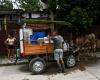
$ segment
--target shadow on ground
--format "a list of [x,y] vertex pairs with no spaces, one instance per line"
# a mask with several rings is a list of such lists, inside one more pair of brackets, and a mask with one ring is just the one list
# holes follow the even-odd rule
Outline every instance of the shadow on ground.
[[22,66],[18,69],[22,72],[29,73],[30,72],[29,67],[29,65],[27,64],[23,64],[25,65],[20,65]]
[[[50,63],[47,68],[45,72],[41,74],[44,75],[48,75],[57,74],[58,72],[58,67],[56,63]],[[25,64],[23,65],[18,69],[22,72],[25,73],[30,73],[31,75],[31,72],[30,72],[28,64]],[[73,71],[79,69],[78,67],[80,66],[77,67],[77,65],[71,68],[67,68],[66,67],[65,74],[69,74]]]
[[[76,63],[76,65],[74,67],[70,68],[66,68],[65,73],[65,74],[69,74],[74,71],[78,69],[82,71],[86,70],[85,66],[86,67],[87,66],[91,66],[92,64],[96,64],[97,61],[98,63],[98,59],[96,58],[90,58],[90,56],[87,60],[83,59],[81,59],[81,61]],[[41,75],[48,75],[57,74],[58,72],[58,67],[56,63],[54,62],[50,62],[52,63],[49,63],[47,68],[46,71]],[[22,65],[19,69],[21,72],[30,73],[31,74],[30,70],[29,69],[29,65],[27,64]]]

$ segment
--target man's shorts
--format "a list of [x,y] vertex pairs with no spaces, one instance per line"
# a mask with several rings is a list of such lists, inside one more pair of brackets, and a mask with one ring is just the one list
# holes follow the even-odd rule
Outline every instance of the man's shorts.
[[63,50],[61,49],[55,49],[54,52],[54,59],[57,60],[62,60],[63,58]]

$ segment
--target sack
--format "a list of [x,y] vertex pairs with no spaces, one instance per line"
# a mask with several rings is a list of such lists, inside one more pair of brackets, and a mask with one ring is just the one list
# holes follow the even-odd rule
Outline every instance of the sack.
[[63,48],[64,51],[68,51],[69,49],[69,44],[65,42],[64,41]]

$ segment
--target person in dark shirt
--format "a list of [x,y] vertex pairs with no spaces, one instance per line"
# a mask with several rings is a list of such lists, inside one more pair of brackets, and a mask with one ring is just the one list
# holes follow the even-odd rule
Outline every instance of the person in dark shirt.
[[59,67],[59,72],[64,72],[65,68],[64,62],[63,59],[63,46],[64,40],[62,36],[57,34],[59,33],[57,31],[53,31],[52,34],[52,38],[51,39],[53,40],[54,46],[54,59],[56,60]]

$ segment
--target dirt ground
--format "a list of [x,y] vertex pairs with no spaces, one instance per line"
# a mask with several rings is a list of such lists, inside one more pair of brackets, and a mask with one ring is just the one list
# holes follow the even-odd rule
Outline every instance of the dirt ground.
[[[89,56],[85,56],[85,60],[83,57],[81,57],[81,61],[76,63],[76,65],[74,67],[70,68],[66,68],[65,73],[66,74],[70,74],[70,72],[71,72],[78,69],[82,71],[83,71],[87,68],[84,67],[91,65],[91,64],[95,64],[98,60],[98,58],[91,57]],[[46,75],[53,74],[57,74],[58,72],[57,73],[58,68],[57,64],[53,62],[51,63],[50,63],[45,73],[43,74]]]
[[[100,59],[88,56],[83,56],[85,57],[82,56],[79,63],[78,61],[75,66],[71,68],[66,68],[64,75],[65,74],[69,74],[75,70],[79,69],[79,70],[83,71],[86,70],[86,66],[91,66],[89,65],[94,64]],[[58,73],[58,67],[56,63],[57,62],[50,62],[45,72],[41,74],[45,75],[49,75],[56,74]],[[22,72],[26,72],[25,73],[29,72],[30,73],[29,69],[29,65],[27,64],[23,65],[22,68],[21,66],[19,70]]]

